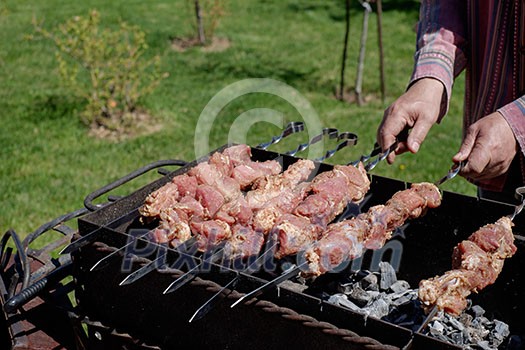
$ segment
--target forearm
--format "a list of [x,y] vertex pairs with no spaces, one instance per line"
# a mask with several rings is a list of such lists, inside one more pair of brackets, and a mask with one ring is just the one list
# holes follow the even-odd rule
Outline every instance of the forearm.
[[466,59],[463,49],[466,33],[466,2],[458,0],[439,1],[435,0],[423,0],[420,9],[420,19],[418,24],[417,49],[415,56],[415,65],[410,82],[410,86],[416,81],[429,76],[441,82],[445,88],[440,113],[440,118],[447,112],[454,79],[464,68],[466,64]]

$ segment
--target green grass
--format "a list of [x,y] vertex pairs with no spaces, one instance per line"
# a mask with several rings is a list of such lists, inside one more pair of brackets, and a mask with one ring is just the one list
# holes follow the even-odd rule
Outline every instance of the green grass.
[[[323,125],[356,132],[360,138],[357,147],[340,152],[331,162],[343,163],[369,151],[375,140],[375,131],[388,104],[404,91],[411,72],[418,7],[418,1],[388,1],[384,6],[384,32],[387,97],[385,105],[376,98],[362,107],[334,100],[333,92],[338,83],[344,25],[343,1],[251,1],[230,0],[216,35],[229,38],[233,46],[222,52],[203,52],[197,47],[181,53],[170,49],[170,38],[187,36],[192,30],[191,7],[188,0],[170,1],[86,1],[82,2],[9,0],[0,3],[0,208],[0,232],[12,227],[22,234],[29,233],[48,220],[82,206],[83,198],[92,191],[149,162],[167,158],[194,159],[193,136],[199,115],[211,98],[228,85],[247,78],[271,78],[288,84],[305,97],[316,110]],[[49,29],[75,15],[84,15],[94,8],[100,11],[103,24],[114,26],[120,19],[139,26],[146,32],[150,55],[160,54],[163,68],[170,75],[153,94],[144,99],[144,106],[164,124],[161,132],[118,143],[89,138],[78,117],[84,102],[72,95],[58,80],[53,46],[47,41],[25,41],[24,36],[32,32],[31,17],[45,19],[45,26]],[[463,79],[457,82],[449,114],[441,124],[433,129],[418,155],[403,155],[392,167],[382,163],[373,173],[407,181],[433,181],[445,174],[460,143]],[[229,129],[236,117],[253,108],[267,108],[279,113],[288,121],[301,119],[301,114],[278,96],[258,93],[239,97],[225,107],[213,125],[210,141],[212,149],[227,142]],[[370,19],[363,90],[367,95],[379,96],[379,85],[376,18],[373,14]],[[362,12],[357,3],[353,3],[349,54],[346,79],[349,88],[354,85]],[[258,122],[247,133],[247,142],[253,145],[266,140],[280,129]],[[444,189],[472,195],[476,190],[463,179],[453,179]],[[303,140],[298,135],[272,149],[282,151]],[[118,193],[128,192],[152,180],[153,174],[123,189]]]

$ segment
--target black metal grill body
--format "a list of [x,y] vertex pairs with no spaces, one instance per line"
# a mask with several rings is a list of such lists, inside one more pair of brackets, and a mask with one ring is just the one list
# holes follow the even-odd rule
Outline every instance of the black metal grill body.
[[[204,347],[212,349],[231,349],[244,348],[265,349],[269,347],[340,348],[367,348],[357,342],[347,342],[341,334],[330,334],[322,326],[309,324],[298,316],[282,316],[287,313],[281,309],[249,304],[230,309],[234,299],[223,300],[203,319],[189,324],[189,317],[216,291],[208,282],[223,285],[234,277],[234,273],[221,271],[216,267],[209,273],[199,276],[195,281],[171,294],[163,295],[162,291],[172,282],[177,272],[152,272],[133,284],[121,287],[117,284],[128,274],[121,272],[122,258],[114,259],[107,267],[90,273],[89,268],[113,247],[121,247],[126,243],[128,230],[141,227],[136,209],[142,204],[146,196],[169,181],[174,176],[185,172],[197,163],[196,161],[93,213],[79,219],[79,231],[82,236],[101,227],[103,232],[96,243],[82,248],[74,254],[78,302],[89,317],[147,342],[167,348],[181,346]],[[442,205],[410,223],[403,233],[390,240],[403,249],[397,278],[407,280],[414,289],[419,281],[450,270],[452,248],[480,227],[512,212],[514,207],[505,204],[487,201],[444,191]],[[370,337],[383,344],[401,347],[407,344],[413,334],[409,330],[381,320],[368,318],[286,286],[264,294],[259,298],[345,330],[349,330],[363,337]],[[514,257],[507,260],[498,281],[473,297],[474,301],[486,309],[488,318],[494,317],[510,324],[511,334],[525,334],[522,318],[525,312],[522,292],[525,286],[523,271],[525,264],[525,242],[517,238],[518,251]],[[371,206],[384,203],[397,191],[407,188],[407,183],[378,176],[371,175],[370,199],[361,210],[365,211]],[[415,349],[458,349],[459,347],[416,333],[414,340]],[[253,159],[261,161],[279,158],[285,168],[298,159],[252,148]],[[239,292],[248,292],[264,283],[265,279],[241,274],[241,278],[235,289]],[[362,259],[363,268],[371,268],[379,253],[366,252]],[[519,234],[525,226],[523,218],[518,216],[514,233]],[[133,271],[150,259],[152,256],[135,259]],[[321,164],[318,171],[331,170],[331,165]],[[390,259],[392,252],[385,248],[383,258]],[[118,218],[122,218],[112,227],[104,226]]]

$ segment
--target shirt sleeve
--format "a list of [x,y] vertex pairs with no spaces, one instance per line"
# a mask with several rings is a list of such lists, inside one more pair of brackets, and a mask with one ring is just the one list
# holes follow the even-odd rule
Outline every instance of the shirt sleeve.
[[525,155],[525,96],[522,96],[514,101],[498,109],[498,112],[502,114],[505,119],[510,126],[518,143],[522,153]]
[[445,87],[442,102],[439,120],[445,115],[448,109],[454,78],[466,67],[466,58],[464,50],[467,27],[467,6],[465,0],[448,0],[444,1],[434,0],[422,0],[420,10],[414,68],[410,81],[410,85],[422,78],[430,77],[441,81]]

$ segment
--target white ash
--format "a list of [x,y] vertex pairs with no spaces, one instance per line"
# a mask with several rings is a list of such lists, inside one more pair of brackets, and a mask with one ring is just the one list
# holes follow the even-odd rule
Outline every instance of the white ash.
[[[395,271],[390,264],[383,261],[380,265],[380,272],[360,271],[344,277],[344,282],[340,282],[336,287],[337,293],[332,295],[328,298],[329,302],[349,309],[366,317],[375,317],[409,329],[416,332],[426,317],[418,300],[417,289],[411,289],[407,281],[397,279]],[[510,332],[507,324],[498,320],[489,320],[485,315],[485,310],[479,305],[470,305],[467,310],[457,317],[446,314],[442,312],[428,324],[423,333],[447,343],[451,343],[468,349],[497,350],[509,336]],[[520,340],[514,337],[510,337],[509,344]]]

